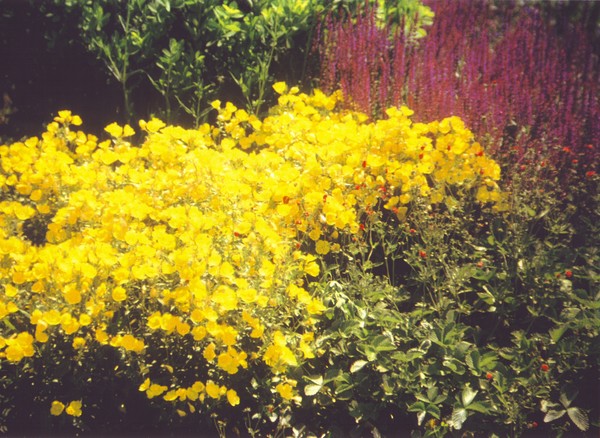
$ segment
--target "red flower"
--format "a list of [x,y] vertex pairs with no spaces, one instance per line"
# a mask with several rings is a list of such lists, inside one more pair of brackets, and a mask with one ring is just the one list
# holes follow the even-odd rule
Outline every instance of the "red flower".
[[419,252],[419,256],[423,259],[427,258],[427,253],[424,251],[420,250]]
[[589,171],[588,172],[587,171],[585,175],[587,178],[591,178],[597,173],[594,171]]
[[487,372],[486,375],[486,379],[488,380],[492,380],[493,378],[493,374],[491,372]]
[[549,365],[545,363],[543,363],[540,367],[541,371],[544,372],[548,372],[549,370]]
[[565,271],[565,275],[567,278],[571,278],[573,274],[571,270],[567,270]]
[[364,231],[365,230],[365,226],[362,222],[360,225],[359,223],[359,227],[361,231]]

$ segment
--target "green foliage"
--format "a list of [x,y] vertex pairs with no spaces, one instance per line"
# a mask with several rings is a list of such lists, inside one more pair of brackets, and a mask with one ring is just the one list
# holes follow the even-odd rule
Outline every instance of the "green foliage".
[[[183,0],[46,0],[39,5],[30,0],[31,5],[42,9],[50,22],[77,26],[80,39],[63,41],[70,34],[55,26],[49,28],[45,37],[51,47],[69,44],[82,44],[103,63],[106,70],[119,85],[121,91],[124,121],[130,122],[134,116],[147,116],[148,107],[169,123],[186,117],[197,126],[206,119],[210,102],[218,98],[230,100],[258,115],[267,103],[273,103],[272,85],[276,80],[309,85],[311,67],[315,62],[311,44],[316,25],[325,14],[355,13],[362,3],[358,0],[347,2],[330,2],[322,0],[257,0],[253,1]],[[402,23],[418,37],[425,35],[424,27],[431,24],[433,13],[418,0],[399,0],[395,2],[376,2],[381,23],[396,26]],[[162,100],[157,110],[156,104],[149,106],[147,93],[153,88]]]
[[[475,207],[466,197],[459,198],[443,207],[413,206],[404,225],[380,212],[373,220],[369,247],[354,246],[351,252],[337,260],[338,270],[332,272],[330,283],[322,283],[321,296],[329,303],[318,342],[324,352],[308,371],[312,378],[305,388],[305,396],[312,396],[311,408],[319,407],[318,423],[325,431],[334,417],[342,423],[354,420],[365,430],[373,424],[384,436],[398,430],[413,430],[419,436],[445,436],[459,430],[489,436],[518,436],[530,430],[551,435],[578,429],[584,431],[597,422],[598,408],[595,392],[596,370],[599,364],[600,307],[598,303],[598,226],[580,218],[591,216],[588,209],[597,204],[597,195],[577,206],[559,200],[552,191],[542,191],[516,179],[514,183],[509,210],[501,215]],[[588,196],[596,181],[571,188],[572,197]],[[579,405],[570,405],[577,395],[573,388],[579,389]]]

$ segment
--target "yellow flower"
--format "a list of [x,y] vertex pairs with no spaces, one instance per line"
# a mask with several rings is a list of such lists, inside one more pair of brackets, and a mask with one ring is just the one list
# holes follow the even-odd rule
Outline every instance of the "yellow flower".
[[232,406],[236,406],[240,404],[240,399],[236,391],[232,389],[229,389],[226,394],[227,399],[230,405]]
[[61,402],[56,400],[52,402],[50,410],[51,415],[56,416],[57,416],[61,415],[65,408],[65,405]]
[[315,249],[316,253],[321,255],[325,255],[329,253],[330,251],[330,243],[324,240],[318,240],[316,244]]
[[156,384],[150,384],[149,388],[146,390],[146,394],[149,399],[160,396],[161,395],[168,389],[167,386]]
[[215,350],[216,346],[214,343],[211,343],[204,349],[203,356],[208,362],[212,362],[216,356]]
[[220,398],[221,392],[221,388],[211,380],[208,380],[206,383],[205,390],[206,392],[211,398],[216,399]]
[[316,298],[313,298],[307,306],[307,312],[312,315],[315,314],[320,314],[326,310],[326,308],[321,301]]
[[144,126],[142,126],[142,121],[140,121],[140,127],[150,133],[155,133],[166,126],[166,124],[160,120],[156,118],[152,118],[149,122],[145,123],[144,122]]
[[71,124],[77,126],[81,125],[82,121],[80,117],[76,115],[72,115],[71,111],[67,110],[62,110],[58,112],[58,116],[54,118],[55,121],[59,123],[67,124]]
[[285,400],[289,400],[293,399],[294,395],[294,391],[293,386],[288,383],[279,383],[276,387],[276,389],[280,396]]
[[143,350],[145,346],[143,341],[136,339],[132,334],[127,334],[122,337],[121,342],[121,346],[127,350],[139,353]]
[[112,137],[119,138],[123,136],[123,128],[119,125],[116,123],[112,123],[110,124],[104,128],[105,131],[109,133]]
[[86,343],[86,340],[82,337],[75,337],[72,344],[73,348],[77,350],[78,349],[80,349],[84,347]]
[[285,82],[278,82],[274,84],[273,83],[273,88],[276,93],[281,95],[285,93],[287,89],[287,86]]
[[7,360],[14,362],[18,362],[25,357],[30,357],[34,355],[33,343],[34,337],[30,334],[26,332],[22,332],[17,335],[5,340],[7,346],[5,352]]
[[83,401],[80,400],[76,401],[71,401],[65,410],[66,414],[72,416],[76,417],[80,417],[82,414],[82,402]]
[[320,271],[319,265],[315,262],[314,261],[310,261],[304,265],[304,272],[309,275],[313,277],[317,277],[319,275]]
[[111,295],[114,301],[121,302],[126,300],[127,299],[127,295],[126,291],[123,287],[119,286],[118,286],[113,289],[113,290]]

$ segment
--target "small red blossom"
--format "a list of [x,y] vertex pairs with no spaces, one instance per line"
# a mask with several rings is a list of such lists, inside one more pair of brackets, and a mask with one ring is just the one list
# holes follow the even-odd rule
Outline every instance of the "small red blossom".
[[366,160],[362,162],[362,167],[365,168],[367,167],[367,162]]
[[365,226],[362,222],[360,225],[359,223],[359,227],[361,231],[364,231],[365,230]]
[[427,253],[425,251],[421,250],[419,252],[419,256],[423,259],[427,258]]
[[291,199],[287,196],[284,196],[282,199],[283,204],[288,204],[290,200]]
[[411,234],[415,234],[416,232],[416,230],[412,228],[410,228],[409,231]]
[[240,237],[240,233],[236,231],[235,233],[234,231],[234,237],[238,238]]
[[423,159],[424,155],[422,152],[420,155],[419,153],[419,159]]
[[594,171],[589,171],[588,172],[587,171],[585,175],[587,178],[591,178],[597,173]]
[[544,372],[548,372],[549,370],[549,365],[545,363],[543,363],[540,367],[541,371]]
[[568,147],[563,147],[563,152],[571,154],[569,153],[572,153],[572,150]]
[[565,271],[565,275],[567,278],[571,278],[573,274],[571,270],[567,270]]
[[491,372],[487,372],[486,375],[486,379],[488,380],[492,380],[493,378],[493,374]]
[[480,262],[477,262],[476,266],[479,268],[483,268],[484,266],[484,262],[482,261],[478,261]]
[[475,155],[478,157],[480,157],[484,155],[484,152],[482,151],[478,151]]
[[323,197],[323,202],[326,203],[328,195],[326,193]]
[[579,160],[577,159],[573,159],[572,162],[572,164],[578,164]]

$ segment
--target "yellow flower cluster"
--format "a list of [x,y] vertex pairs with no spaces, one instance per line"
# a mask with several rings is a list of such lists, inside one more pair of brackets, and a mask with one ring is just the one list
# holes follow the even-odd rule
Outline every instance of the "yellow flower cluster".
[[75,417],[80,417],[82,414],[82,400],[71,401],[66,407],[62,402],[56,400],[51,403],[50,413],[54,416],[60,416],[63,412],[69,415]]
[[[140,390],[170,402],[226,398],[232,406],[241,403],[236,391],[226,385],[233,375],[267,365],[279,383],[288,370],[315,356],[313,345],[316,316],[326,310],[322,302],[311,294],[308,282],[320,274],[319,257],[340,249],[343,235],[361,238],[364,215],[381,204],[403,218],[412,199],[420,196],[434,203],[448,201],[451,191],[473,191],[482,202],[494,201],[499,209],[503,200],[496,184],[500,171],[457,117],[427,124],[412,123],[407,107],[388,109],[388,119],[371,122],[361,113],[335,111],[340,94],[327,96],[318,91],[309,96],[279,83],[274,88],[282,95],[268,117],[262,120],[231,104],[212,103],[219,113],[218,123],[188,130],[155,119],[139,122],[147,137],[139,147],[126,140],[135,134],[132,126],[107,125],[107,141],[72,129],[82,121],[68,111],[61,111],[42,136],[0,147],[0,320],[4,321],[0,334],[0,358],[16,363],[36,353],[42,355],[56,337],[69,337],[74,351],[109,344],[140,365]],[[193,361],[203,361],[212,379],[181,386],[176,375],[187,373],[183,364],[172,372],[173,380],[151,383],[148,368],[156,351],[176,345],[188,349]],[[294,384],[280,383],[275,390],[286,400],[294,398]],[[304,242],[314,242],[314,254],[299,250]],[[52,414],[62,412],[62,404],[52,403]],[[44,234],[41,243],[32,238],[34,231]]]

